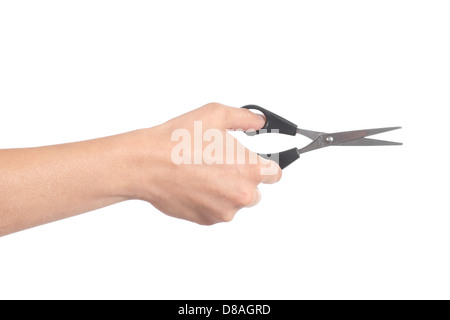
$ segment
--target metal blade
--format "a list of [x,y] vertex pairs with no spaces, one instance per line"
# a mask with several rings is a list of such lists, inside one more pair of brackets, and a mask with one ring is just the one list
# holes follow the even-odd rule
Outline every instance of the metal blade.
[[382,128],[370,129],[350,131],[328,134],[325,139],[331,145],[339,145],[345,143],[349,141],[357,140],[368,136],[394,130],[402,128],[400,127],[388,127],[386,128]]
[[309,139],[313,140],[319,136],[321,134],[325,134],[322,132],[320,132],[309,130],[298,128],[297,129],[297,134],[299,134],[309,138]]
[[359,139],[345,142],[335,146],[378,146],[397,145],[402,145],[402,143],[389,141],[380,140],[367,138],[363,138]]
[[299,149],[298,153],[300,154],[314,150],[330,146],[334,146],[345,145],[349,146],[352,145],[356,146],[391,145],[402,145],[400,143],[371,139],[366,139],[364,137],[398,129],[402,127],[386,127],[388,128],[383,128],[360,130],[341,132],[333,133],[329,134],[325,133],[319,133],[311,143],[303,148]]

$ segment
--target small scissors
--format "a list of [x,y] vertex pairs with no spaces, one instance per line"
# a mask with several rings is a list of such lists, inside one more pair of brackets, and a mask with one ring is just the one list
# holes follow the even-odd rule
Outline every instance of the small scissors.
[[402,127],[392,127],[362,130],[348,131],[333,133],[327,133],[301,129],[295,124],[263,108],[256,105],[247,105],[241,108],[259,110],[265,117],[266,121],[264,126],[259,130],[251,132],[245,132],[249,135],[254,135],[262,133],[279,133],[294,136],[298,134],[305,136],[313,141],[302,149],[294,148],[277,153],[267,154],[258,154],[267,159],[276,161],[280,166],[282,170],[300,157],[300,154],[329,146],[372,146],[395,145],[402,145],[402,143],[387,141],[365,138],[367,136],[373,135],[392,130],[400,129]]

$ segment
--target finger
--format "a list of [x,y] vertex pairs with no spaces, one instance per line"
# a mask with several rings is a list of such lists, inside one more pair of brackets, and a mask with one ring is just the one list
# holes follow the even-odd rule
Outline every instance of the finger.
[[261,182],[267,184],[272,184],[277,182],[281,179],[282,175],[282,171],[279,165],[274,161],[265,159],[266,158],[259,157],[260,163],[260,172]]
[[225,119],[227,128],[230,129],[247,131],[248,130],[257,130],[262,128],[265,124],[265,120],[264,116],[255,113],[247,109],[230,107],[229,106],[225,106],[227,110],[228,117]]
[[255,188],[254,193],[253,199],[252,204],[251,202],[248,206],[247,204],[247,208],[255,206],[260,202],[261,198],[261,193],[259,189],[257,188]]

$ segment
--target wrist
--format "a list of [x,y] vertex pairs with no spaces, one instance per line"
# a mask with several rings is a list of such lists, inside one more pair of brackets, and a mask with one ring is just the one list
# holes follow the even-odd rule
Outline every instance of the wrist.
[[129,132],[121,135],[121,144],[123,149],[122,154],[122,159],[120,167],[120,180],[121,180],[119,192],[127,199],[135,199],[151,201],[156,193],[156,184],[155,182],[157,173],[161,170],[163,163],[161,156],[163,147],[158,139],[159,135],[157,127],[153,127]]

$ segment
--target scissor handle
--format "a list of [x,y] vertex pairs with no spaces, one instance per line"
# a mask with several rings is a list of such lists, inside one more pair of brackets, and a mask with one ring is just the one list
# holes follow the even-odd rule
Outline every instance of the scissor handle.
[[277,133],[295,136],[297,133],[297,125],[278,115],[257,105],[247,105],[242,107],[242,108],[258,110],[264,114],[266,121],[264,126],[259,130],[251,132],[245,132],[249,135],[254,135],[262,133]]
[[269,160],[273,160],[277,162],[279,165],[281,169],[283,169],[298,159],[300,156],[297,148],[291,148],[293,149],[286,150],[278,153],[266,154],[259,154],[260,156]]

